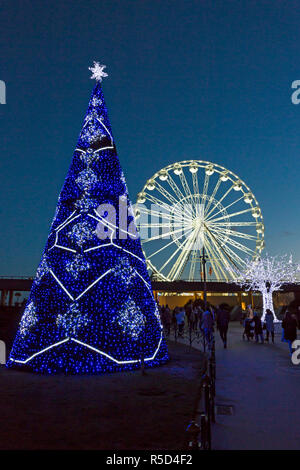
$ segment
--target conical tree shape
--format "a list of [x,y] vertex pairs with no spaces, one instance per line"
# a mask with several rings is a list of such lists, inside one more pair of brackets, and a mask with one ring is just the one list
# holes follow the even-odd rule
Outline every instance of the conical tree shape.
[[116,151],[100,82],[103,75],[103,66],[96,65],[93,76],[98,80],[92,94],[72,162],[58,200],[57,208],[43,255],[35,277],[27,304],[7,363],[8,367],[26,368],[37,372],[52,373],[93,374],[141,367],[143,361],[146,368],[164,363],[168,358],[158,311],[153,295],[127,192],[125,180]]

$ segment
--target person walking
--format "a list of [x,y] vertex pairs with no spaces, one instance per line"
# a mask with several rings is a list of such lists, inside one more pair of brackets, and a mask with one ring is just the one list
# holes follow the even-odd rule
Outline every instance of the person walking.
[[254,334],[253,335],[254,325],[254,317],[253,310],[251,305],[248,305],[247,308],[247,312],[246,317],[244,321],[244,325],[243,340],[245,339],[245,335],[246,336],[248,341],[253,338]]
[[196,329],[201,329],[202,325],[202,321],[203,311],[201,307],[202,306],[197,306],[196,309]]
[[266,341],[269,342],[269,336],[271,333],[272,342],[274,345],[274,316],[271,310],[270,309],[266,309],[265,321],[266,333]]
[[184,308],[181,307],[176,314],[176,320],[178,328],[178,336],[182,336],[183,334],[184,327],[185,321],[185,312]]
[[207,309],[203,314],[202,317],[202,322],[201,326],[204,333],[205,338],[208,344],[210,344],[212,337],[213,327],[213,323],[214,323],[211,311]]
[[293,352],[292,344],[297,338],[297,322],[294,316],[288,311],[286,311],[284,318],[282,322],[283,334],[284,341],[288,343],[291,356]]
[[196,330],[197,324],[197,315],[198,311],[197,307],[193,306],[192,309],[190,316],[190,324],[189,326],[191,330]]
[[253,319],[254,323],[254,328],[255,340],[257,344],[259,340],[259,338],[261,339],[261,343],[264,343],[263,331],[262,324],[261,320],[256,312],[255,311]]
[[167,336],[171,335],[170,334],[171,322],[172,319],[171,316],[171,312],[167,304],[166,307],[162,310],[162,314],[161,318],[163,326],[165,330]]
[[192,310],[192,300],[190,300],[185,304],[184,308],[185,312],[185,316],[187,320],[188,326],[190,327],[191,316]]
[[226,306],[221,305],[218,310],[217,313],[217,327],[219,331],[221,339],[222,339],[225,350],[227,347],[227,338],[228,326],[230,318],[230,315],[228,309],[224,307]]

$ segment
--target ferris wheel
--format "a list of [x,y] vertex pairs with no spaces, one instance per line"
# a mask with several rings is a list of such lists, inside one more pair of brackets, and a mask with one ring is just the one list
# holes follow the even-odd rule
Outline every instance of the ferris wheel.
[[244,268],[247,259],[257,259],[264,247],[264,225],[261,210],[257,201],[250,189],[236,174],[217,164],[200,160],[188,160],[171,164],[154,174],[146,183],[138,195],[135,216],[140,233],[142,245],[148,268],[156,279],[169,281],[180,280],[201,280],[203,276],[203,256],[206,261],[206,274],[209,280],[234,280],[234,273]]

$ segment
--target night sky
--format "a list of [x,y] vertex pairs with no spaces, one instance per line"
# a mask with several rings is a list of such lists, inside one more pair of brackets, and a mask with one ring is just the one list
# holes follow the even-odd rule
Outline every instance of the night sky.
[[7,105],[0,105],[1,153],[1,186],[0,275],[33,275],[39,262],[55,210],[57,199],[69,166],[93,86],[88,68],[95,59],[106,65],[109,76],[102,84],[120,160],[124,170],[131,198],[135,202],[137,192],[154,172],[173,162],[193,158],[216,162],[238,174],[250,187],[260,203],[266,226],[266,249],[271,254],[290,252],[300,261],[299,235],[300,231],[299,206],[300,202],[299,161],[300,137],[300,107],[291,103],[291,83],[300,78],[299,60],[300,38],[300,1],[150,0],[63,0],[0,0],[0,79],[5,81],[7,89]]

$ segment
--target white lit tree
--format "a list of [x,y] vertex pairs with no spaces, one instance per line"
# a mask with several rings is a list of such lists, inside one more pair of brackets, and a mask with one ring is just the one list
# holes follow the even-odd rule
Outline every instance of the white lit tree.
[[285,255],[274,257],[268,255],[256,260],[248,260],[245,269],[242,271],[235,271],[236,283],[242,286],[248,291],[257,291],[262,294],[263,302],[263,311],[262,322],[265,318],[266,310],[270,309],[274,317],[274,321],[279,321],[275,315],[273,301],[273,293],[280,290],[285,283],[292,283],[297,281],[297,275],[300,271],[300,265],[293,263],[292,256]]

